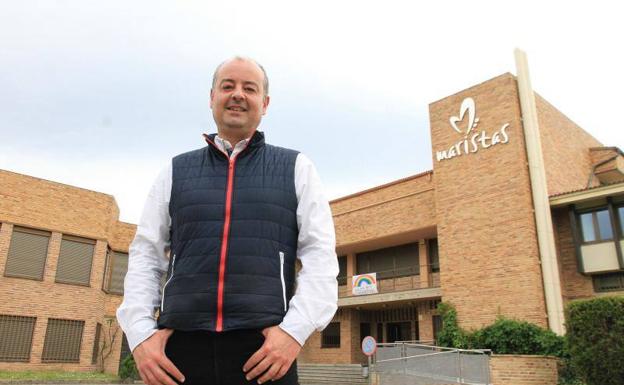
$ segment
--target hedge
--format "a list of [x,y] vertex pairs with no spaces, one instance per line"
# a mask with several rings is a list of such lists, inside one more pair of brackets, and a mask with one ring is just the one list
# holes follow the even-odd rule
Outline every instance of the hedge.
[[568,345],[572,370],[589,385],[624,385],[624,297],[603,297],[589,300],[573,301],[566,308],[565,316],[566,320]]
[[437,345],[465,349],[489,349],[498,354],[517,354],[548,355],[562,358],[566,356],[564,338],[550,331],[528,322],[498,317],[493,324],[474,331],[465,331],[458,326],[456,310],[450,304],[442,303],[437,308],[442,318],[443,326],[437,340]]

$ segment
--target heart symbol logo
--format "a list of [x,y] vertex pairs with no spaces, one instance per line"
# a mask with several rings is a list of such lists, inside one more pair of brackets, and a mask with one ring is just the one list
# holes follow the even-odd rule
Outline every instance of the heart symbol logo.
[[468,113],[468,124],[464,136],[467,136],[477,125],[479,119],[477,118],[475,119],[476,112],[475,103],[472,98],[465,98],[462,102],[460,109],[459,117],[453,115],[449,120],[450,124],[454,130],[461,134],[463,133],[461,129],[457,127],[457,122],[462,121],[467,111]]

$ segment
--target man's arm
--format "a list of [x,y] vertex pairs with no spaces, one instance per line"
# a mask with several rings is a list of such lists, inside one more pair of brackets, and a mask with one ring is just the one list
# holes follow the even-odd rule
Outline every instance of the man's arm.
[[307,339],[314,330],[322,331],[331,320],[337,308],[337,297],[338,287],[336,278],[339,271],[335,247],[335,232],[330,207],[323,193],[320,179],[312,162],[304,154],[299,154],[296,161],[295,172],[295,184],[298,202],[297,219],[299,231],[297,255],[303,265],[297,276],[297,289],[289,304],[289,308],[281,324],[264,330],[265,343],[246,363],[243,368],[249,381],[266,371],[258,380],[258,384],[271,380],[276,380],[285,375]]
[[335,251],[335,231],[330,206],[324,194],[320,179],[312,162],[304,154],[298,154],[295,177],[298,201],[297,218],[299,230],[297,257],[301,260],[302,267],[297,276],[297,287],[296,292],[289,302],[289,309],[279,327],[290,335],[302,346],[314,330],[321,331],[327,326],[335,314],[337,307],[338,284],[336,278],[339,272],[337,257]]
[[165,255],[165,249],[170,243],[170,219],[168,207],[171,191],[171,162],[159,174],[147,197],[135,237],[129,248],[128,270],[124,282],[124,299],[117,311],[117,318],[126,335],[140,375],[144,382],[150,385],[176,385],[167,373],[183,381],[183,375],[163,353],[166,343],[173,330],[158,330],[154,315],[155,309],[160,305],[160,281],[167,269],[168,261]]

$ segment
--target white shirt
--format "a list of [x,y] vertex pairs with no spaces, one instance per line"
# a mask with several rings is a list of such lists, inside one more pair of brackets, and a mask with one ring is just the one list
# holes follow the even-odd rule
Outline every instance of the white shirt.
[[[295,186],[298,203],[296,214],[299,231],[297,253],[302,265],[296,279],[296,291],[289,303],[289,308],[279,327],[289,334],[302,346],[313,331],[324,329],[331,320],[337,308],[337,285],[338,265],[335,250],[335,232],[329,204],[322,191],[322,186],[314,165],[306,156],[300,153],[296,158],[295,169]],[[159,174],[148,195],[134,239],[129,248],[128,270],[125,277],[123,302],[117,310],[117,319],[126,335],[131,351],[158,330],[154,312],[160,305],[161,296],[160,287],[162,276],[167,272],[168,262],[165,250],[169,248],[171,219],[169,213],[172,179],[172,166],[171,161]],[[223,151],[232,149],[231,144],[217,136],[214,143]],[[244,149],[249,139],[236,143],[230,157],[234,156]]]

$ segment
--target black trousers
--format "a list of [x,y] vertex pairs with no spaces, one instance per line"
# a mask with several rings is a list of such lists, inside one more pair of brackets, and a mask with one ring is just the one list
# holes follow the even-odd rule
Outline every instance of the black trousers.
[[[182,373],[185,377],[184,385],[223,385],[256,384],[259,376],[248,382],[242,369],[246,361],[260,348],[264,341],[264,337],[259,329],[257,330],[239,330],[224,332],[214,332],[198,331],[188,332],[175,330],[168,340],[165,350],[165,354]],[[297,369],[296,360],[289,369],[286,375],[276,382],[268,381],[267,384],[282,385],[298,385]]]

